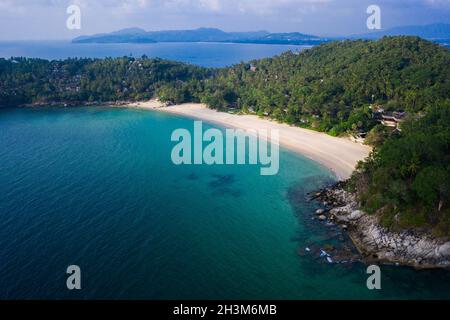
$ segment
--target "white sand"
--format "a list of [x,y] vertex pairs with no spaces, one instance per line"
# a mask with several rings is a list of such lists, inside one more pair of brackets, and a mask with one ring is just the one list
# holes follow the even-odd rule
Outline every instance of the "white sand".
[[143,102],[130,105],[130,107],[135,107],[145,109],[153,109],[197,119],[222,125],[228,127],[239,128],[245,130],[251,129],[257,131],[262,129],[271,130],[279,130],[280,142],[281,145],[301,154],[321,164],[332,170],[340,180],[344,180],[350,177],[350,176],[359,160],[364,160],[369,154],[372,149],[368,146],[353,142],[347,138],[342,138],[332,137],[327,134],[279,123],[269,120],[260,118],[254,115],[238,115],[212,110],[201,104],[187,104],[164,107],[162,103],[154,100],[147,102]]

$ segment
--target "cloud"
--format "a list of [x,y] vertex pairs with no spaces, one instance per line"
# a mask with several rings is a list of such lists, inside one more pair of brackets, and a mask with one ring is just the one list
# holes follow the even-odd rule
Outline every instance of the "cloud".
[[450,5],[450,0],[425,0],[425,2],[431,5]]
[[218,11],[221,9],[221,5],[220,0],[199,0],[199,4],[203,7],[212,11]]
[[232,0],[189,0],[191,1],[186,1],[191,8],[195,8],[196,7],[205,9],[214,12],[221,11],[222,14],[235,14],[239,12],[248,14],[263,15],[272,14],[288,9],[295,11],[302,8],[312,8],[318,5],[322,5],[333,1],[331,0],[242,0],[238,1]]
[[[311,7],[328,3],[334,0],[99,0],[95,1],[79,0],[35,0],[31,2],[24,0],[0,0],[0,8],[7,10],[14,10],[26,8],[39,8],[66,7],[71,4],[75,4],[85,8],[103,8],[106,10],[123,10],[125,14],[144,9],[159,11],[170,8],[171,9],[195,11],[231,13],[242,12],[254,14],[267,14],[277,12],[283,9],[290,8],[295,9],[300,8]],[[441,1],[439,0],[428,0],[431,1]]]
[[403,25],[423,24],[449,21],[450,0],[94,0],[0,0],[0,30],[9,30],[0,34],[0,39],[69,38],[75,36],[75,31],[69,31],[65,28],[67,16],[66,9],[71,3],[81,6],[82,20],[82,34],[89,34],[112,31],[129,27],[140,27],[147,30],[174,29],[187,29],[201,27],[215,27],[229,31],[266,29],[273,32],[296,31],[314,34],[347,34],[364,33],[366,26],[366,7],[371,4],[378,4],[382,9],[384,27]]

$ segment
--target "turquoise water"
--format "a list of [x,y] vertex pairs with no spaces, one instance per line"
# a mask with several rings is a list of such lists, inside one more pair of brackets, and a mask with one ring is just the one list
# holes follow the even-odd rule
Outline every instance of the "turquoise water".
[[242,62],[274,56],[290,50],[295,51],[299,51],[312,46],[275,45],[253,44],[202,43],[165,43],[143,44],[74,44],[64,41],[0,41],[0,57],[7,58],[12,56],[16,57],[20,56],[33,58],[54,59],[65,59],[71,57],[102,58],[109,57],[119,57],[132,55],[138,57],[144,55],[194,64],[206,67],[223,67]]
[[[362,264],[329,264],[323,259],[304,254],[304,247],[333,241],[328,228],[310,220],[316,204],[303,200],[305,193],[333,180],[332,174],[313,162],[287,151],[280,152],[280,173],[275,176],[260,176],[258,166],[174,166],[170,159],[172,130],[179,128],[192,129],[192,121],[181,117],[143,110],[102,108],[50,109],[2,109],[0,115],[0,299],[32,298],[197,299],[311,299],[450,298],[450,273],[442,271],[415,271],[408,268],[382,267],[382,290],[375,292],[367,290],[365,268]],[[82,290],[73,292],[66,289],[66,267],[73,264],[79,265],[82,273]]]

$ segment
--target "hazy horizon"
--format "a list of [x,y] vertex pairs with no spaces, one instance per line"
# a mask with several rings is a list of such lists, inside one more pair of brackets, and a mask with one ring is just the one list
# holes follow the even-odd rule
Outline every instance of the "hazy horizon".
[[[23,0],[0,0],[0,27],[3,31],[0,35],[0,40],[69,40],[81,35],[90,35],[98,33],[107,33],[127,28],[140,28],[147,31],[196,29],[201,27],[216,28],[229,32],[244,31],[297,32],[321,36],[343,36],[369,32],[366,26],[367,14],[367,6],[375,4],[381,8],[382,29],[388,29],[399,26],[432,24],[437,23],[450,23],[450,0],[287,0],[262,0],[258,1],[246,0],[235,1],[231,0],[102,0],[94,2],[85,0],[35,0],[31,2]],[[81,10],[81,30],[68,30],[65,22],[69,16],[66,11],[70,4],[77,4]]]

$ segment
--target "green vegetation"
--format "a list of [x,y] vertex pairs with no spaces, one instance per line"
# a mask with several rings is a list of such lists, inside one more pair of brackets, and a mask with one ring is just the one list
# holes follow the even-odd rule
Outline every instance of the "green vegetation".
[[360,163],[351,180],[351,184],[357,193],[364,208],[368,213],[379,213],[385,226],[394,228],[425,227],[433,228],[435,235],[450,235],[450,102],[427,109],[426,115],[415,119],[411,118],[402,125],[402,132],[387,139],[385,143],[375,149],[369,159],[365,162]]
[[50,61],[38,59],[13,58],[8,60],[0,58],[0,106],[10,106],[26,104],[65,103],[75,103],[133,100],[143,100],[152,98],[159,89],[165,85],[177,86],[179,82],[190,81],[195,81],[209,75],[211,71],[203,68],[159,59],[149,59],[144,56],[138,59],[127,57],[111,59],[70,59],[62,61]]
[[450,55],[448,50],[430,42],[414,37],[393,37],[375,41],[349,41],[335,42],[318,46],[298,54],[289,52],[277,57],[234,66],[220,71],[216,77],[204,81],[204,88],[200,100],[217,109],[235,106],[245,112],[252,110],[260,115],[268,115],[274,119],[292,124],[306,126],[335,135],[339,135],[351,131],[368,131],[376,125],[369,108],[369,104],[383,104],[387,110],[395,110],[416,113],[450,96]]
[[[36,59],[0,59],[0,105],[9,105],[56,102],[99,102],[123,100],[143,100],[157,96],[163,101],[175,103],[192,102],[203,102],[215,109],[236,108],[240,111],[265,115],[282,122],[308,127],[334,135],[339,135],[351,132],[370,132],[377,124],[369,105],[383,104],[386,110],[406,111],[414,114],[450,97],[450,55],[448,50],[435,44],[416,37],[392,37],[374,41],[343,41],[324,44],[300,53],[288,52],[277,57],[239,64],[229,68],[211,70],[180,63],[148,58],[84,59],[70,59],[62,61],[48,61]],[[375,144],[384,141],[381,130],[376,129],[369,135]]]

